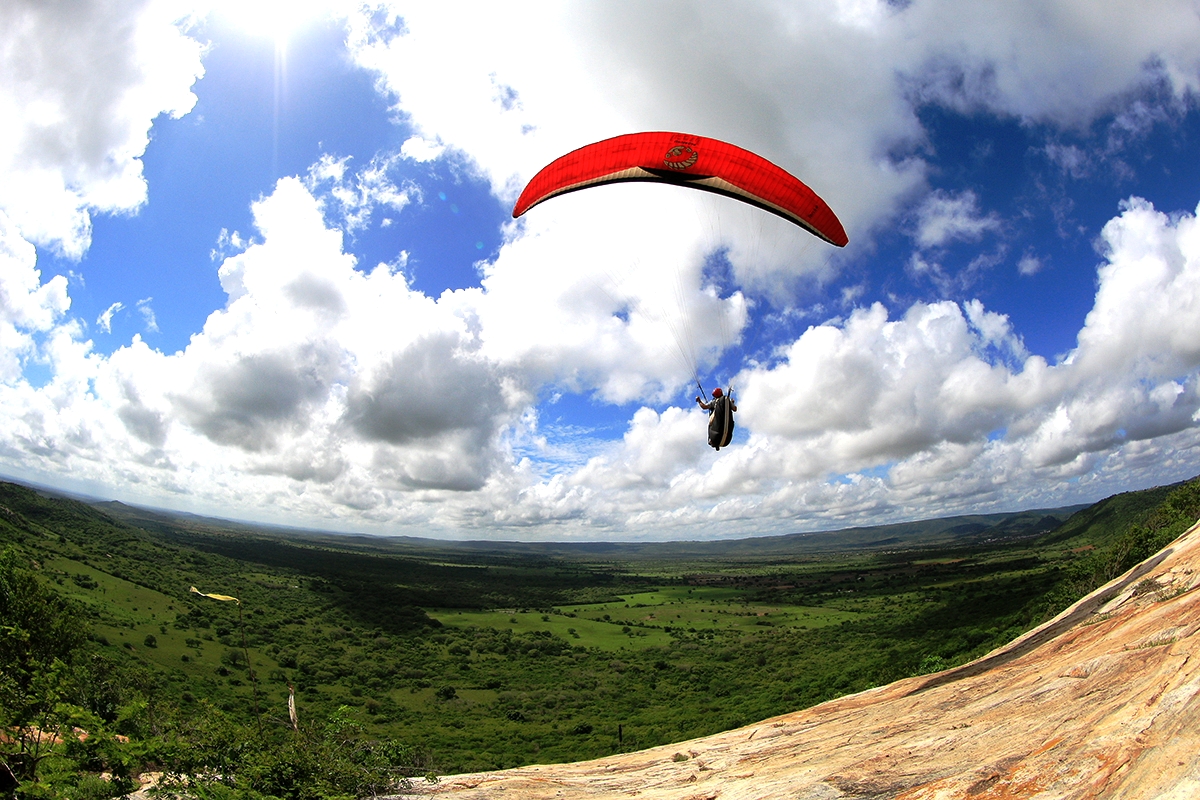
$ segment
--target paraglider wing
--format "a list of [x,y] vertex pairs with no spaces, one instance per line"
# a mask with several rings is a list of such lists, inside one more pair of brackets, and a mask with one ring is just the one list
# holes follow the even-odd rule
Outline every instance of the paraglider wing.
[[512,212],[515,219],[536,205],[561,194],[607,183],[635,181],[648,181],[683,185],[732,197],[762,208],[803,227],[823,240],[840,247],[847,245],[848,238],[842,225],[828,205],[804,183],[777,165],[745,149],[716,139],[673,132],[645,132],[619,136],[582,147],[557,159],[538,172],[522,192]]

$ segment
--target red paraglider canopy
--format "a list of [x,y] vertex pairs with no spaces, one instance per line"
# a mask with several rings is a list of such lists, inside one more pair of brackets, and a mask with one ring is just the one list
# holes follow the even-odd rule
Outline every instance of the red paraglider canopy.
[[788,172],[764,158],[737,146],[715,139],[674,132],[645,132],[619,136],[582,147],[557,159],[538,172],[522,192],[512,212],[514,218],[519,217],[532,207],[555,196],[593,186],[616,182],[647,181],[676,184],[729,196],[762,208],[805,228],[820,238],[841,248],[849,242],[842,225],[828,205],[806,185]]

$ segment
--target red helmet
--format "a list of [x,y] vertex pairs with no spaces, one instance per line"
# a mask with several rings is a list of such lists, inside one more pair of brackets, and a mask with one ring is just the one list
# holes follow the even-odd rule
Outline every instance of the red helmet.
[[722,389],[718,387],[713,390],[712,394],[713,398],[720,397],[723,395]]

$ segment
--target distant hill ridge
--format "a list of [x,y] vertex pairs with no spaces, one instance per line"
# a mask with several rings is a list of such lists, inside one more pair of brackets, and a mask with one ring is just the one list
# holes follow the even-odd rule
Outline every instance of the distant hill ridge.
[[406,536],[343,534],[240,522],[127,505],[116,500],[90,504],[126,523],[149,530],[162,531],[189,527],[209,533],[221,532],[276,537],[342,547],[351,546],[392,553],[439,549],[506,553],[528,555],[602,555],[606,553],[646,557],[672,556],[713,557],[759,556],[937,547],[972,546],[980,543],[1015,538],[1033,538],[1056,528],[1077,512],[1090,507],[1086,504],[981,515],[962,515],[916,521],[822,531],[717,540],[677,540],[646,542],[528,542],[484,539],[452,540]]

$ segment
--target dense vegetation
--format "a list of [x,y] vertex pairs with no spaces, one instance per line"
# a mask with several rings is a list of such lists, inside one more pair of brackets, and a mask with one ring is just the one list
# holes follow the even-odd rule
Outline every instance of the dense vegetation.
[[[24,797],[110,798],[128,790],[137,772],[162,769],[199,798],[309,798],[366,796],[423,775],[593,757],[712,733],[904,677],[963,663],[1016,636],[1161,548],[1200,516],[1200,480],[1183,485],[1116,496],[1084,510],[974,518],[750,543],[619,546],[458,545],[290,534],[49,497],[12,484],[0,484],[0,789]],[[294,690],[298,718],[288,718],[289,685]],[[237,603],[189,592],[193,586],[206,593],[238,597]]]

